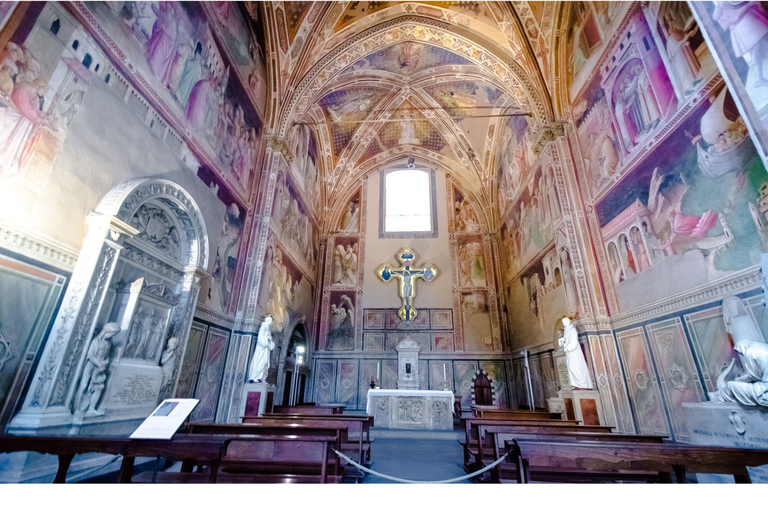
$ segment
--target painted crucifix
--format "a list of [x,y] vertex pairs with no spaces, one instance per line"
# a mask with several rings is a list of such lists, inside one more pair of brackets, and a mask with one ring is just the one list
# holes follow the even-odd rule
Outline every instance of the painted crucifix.
[[416,258],[415,252],[408,248],[401,248],[395,256],[400,261],[401,265],[395,268],[385,264],[380,265],[376,270],[376,274],[382,281],[387,282],[392,278],[398,278],[399,282],[399,295],[402,301],[402,305],[398,312],[398,316],[404,321],[412,321],[417,316],[418,312],[413,305],[413,301],[415,296],[415,280],[419,278],[429,282],[433,280],[438,274],[437,268],[431,264],[426,264],[422,267],[417,267],[412,264]]

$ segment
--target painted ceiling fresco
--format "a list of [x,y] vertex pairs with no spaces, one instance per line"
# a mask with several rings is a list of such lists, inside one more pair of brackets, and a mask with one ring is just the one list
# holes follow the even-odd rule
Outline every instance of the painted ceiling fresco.
[[447,50],[424,44],[409,41],[393,45],[360,59],[344,71],[352,70],[356,71],[363,70],[378,70],[407,76],[439,66],[450,65],[463,65],[472,64],[468,60]]
[[[523,93],[523,87],[535,87],[529,76],[523,77],[524,70],[538,68],[533,54],[524,54],[526,30],[535,30],[539,41],[543,41],[538,23],[546,16],[541,7],[532,11],[524,1],[525,20],[515,20],[515,6],[484,2],[338,2],[321,5],[305,2],[284,2],[273,9],[282,11],[285,43],[292,48],[281,65],[281,72],[303,99],[296,99],[293,122],[308,122],[310,117],[323,123],[318,129],[319,152],[325,163],[324,172],[327,176],[344,175],[382,153],[398,153],[398,147],[417,148],[438,155],[460,172],[472,173],[478,187],[483,179],[490,185],[500,130],[504,114],[518,110],[524,95],[527,110],[531,109],[530,92]],[[336,181],[330,179],[327,192],[332,196]],[[439,25],[421,22],[430,19],[439,21]]]
[[310,1],[290,1],[286,2],[283,2],[286,14],[286,21],[290,43],[292,44],[304,18],[309,9],[312,4]]

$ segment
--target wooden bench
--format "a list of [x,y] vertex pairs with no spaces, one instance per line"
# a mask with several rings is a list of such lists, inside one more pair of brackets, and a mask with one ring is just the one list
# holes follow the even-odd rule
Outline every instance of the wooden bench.
[[[598,432],[586,432],[582,430],[577,430],[562,432],[543,431],[539,432],[509,432],[505,429],[493,426],[487,427],[481,427],[481,435],[486,436],[493,448],[492,455],[481,445],[478,459],[484,467],[498,460],[512,449],[513,444],[515,439],[528,440],[557,441],[569,442],[592,441],[624,442],[631,443],[663,443],[667,436],[625,434]],[[517,481],[516,465],[508,459],[490,470],[489,481],[495,483],[505,483]]]
[[[197,439],[203,442],[209,440],[226,439],[227,449],[218,466],[207,468],[193,472],[192,467],[197,465],[197,461],[188,461],[182,465],[182,472],[164,472],[157,475],[157,482],[170,483],[340,483],[342,476],[342,464],[338,457],[330,448],[339,441],[337,436],[318,435],[272,435],[232,433],[224,434],[199,434],[188,434],[189,439]],[[141,482],[148,481],[148,474],[138,474],[134,481]],[[210,478],[208,474],[215,474],[215,478]]]
[[328,415],[324,416],[318,415],[307,416],[290,414],[272,413],[257,417],[243,417],[243,423],[262,422],[269,420],[289,421],[294,423],[318,425],[322,422],[344,422],[348,428],[347,438],[342,440],[342,448],[348,456],[353,450],[357,450],[357,458],[351,457],[358,463],[370,468],[370,447],[373,440],[370,434],[370,428],[374,426],[373,416],[344,414],[340,415]]
[[[221,435],[233,436],[250,435],[291,435],[300,437],[313,436],[334,436],[338,441],[332,447],[343,453],[345,448],[349,448],[343,443],[348,437],[348,423],[338,421],[332,422],[300,422],[277,420],[263,420],[257,422],[238,424],[187,424],[184,428],[185,432],[192,434]],[[356,481],[362,480],[365,475],[357,469],[342,463],[342,473],[346,478]],[[338,468],[334,468],[333,474],[339,474]]]
[[539,431],[540,427],[555,428],[566,428],[578,426],[578,422],[574,420],[502,420],[470,417],[462,419],[465,433],[464,437],[464,441],[457,441],[462,445],[464,454],[464,468],[470,472],[474,472],[472,460],[478,453],[479,432],[477,426],[481,424],[511,425],[518,426],[522,429],[526,427],[534,428]]
[[750,483],[747,467],[768,464],[768,450],[699,446],[676,443],[650,443],[595,441],[579,441],[575,442],[517,439],[506,443],[508,449],[512,449],[519,483],[529,483],[533,481],[550,482],[612,482],[631,481],[672,482],[674,473],[676,483],[685,483],[687,472],[722,474],[732,474],[739,483]]
[[131,439],[127,437],[84,437],[62,436],[21,436],[5,435],[0,437],[0,453],[28,451],[58,456],[59,461],[54,483],[64,483],[70,465],[75,455],[85,453],[100,453],[124,456],[117,482],[124,483],[132,481],[135,457],[163,457],[179,460],[194,460],[206,463],[212,468],[208,477],[209,481],[215,482],[220,462],[226,452],[228,443],[226,439],[207,439],[191,438],[185,435],[177,435],[171,440]]
[[509,419],[513,420],[518,419],[534,419],[547,420],[551,419],[558,420],[562,419],[561,413],[542,411],[518,410],[477,408],[473,405],[473,417],[492,419]]
[[297,405],[293,406],[273,406],[273,413],[284,414],[316,415],[333,415],[342,414],[344,407],[342,406],[330,405],[326,406],[320,405]]

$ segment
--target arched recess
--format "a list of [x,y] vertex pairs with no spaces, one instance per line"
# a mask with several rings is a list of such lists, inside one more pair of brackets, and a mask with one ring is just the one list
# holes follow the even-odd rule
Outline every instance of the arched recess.
[[[306,324],[306,317],[302,316],[293,319],[288,329],[285,329],[281,345],[277,367],[276,385],[276,396],[282,397],[279,405],[291,405],[302,402],[307,392],[307,385],[310,381],[311,369],[309,363],[311,359],[311,350],[313,346],[309,329]],[[297,365],[299,354],[301,358],[301,364]],[[298,351],[296,347],[303,347],[303,352]],[[294,375],[297,367],[298,367],[298,375]]]
[[[88,217],[89,229],[58,316],[52,328],[21,411],[11,422],[11,430],[35,430],[47,427],[75,426],[134,420],[145,417],[162,399],[173,396],[200,287],[199,282],[208,264],[208,236],[201,211],[190,194],[176,183],[167,180],[143,178],[126,182],[112,189]],[[120,331],[107,338],[106,353],[96,354],[94,339],[103,339],[107,324],[116,324]],[[103,358],[108,370],[100,373],[93,369],[93,357]],[[167,343],[171,337],[179,340],[175,350]]]

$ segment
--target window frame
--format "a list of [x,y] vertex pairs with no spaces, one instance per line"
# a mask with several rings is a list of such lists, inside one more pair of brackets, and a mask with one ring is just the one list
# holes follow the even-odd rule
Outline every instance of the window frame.
[[[399,166],[380,171],[379,225],[379,238],[437,238],[439,233],[438,228],[435,169],[415,168],[411,169],[406,166]],[[386,209],[386,178],[390,173],[400,171],[405,171],[408,170],[417,171],[427,173],[429,180],[429,199],[430,203],[429,208],[432,229],[429,231],[411,231],[389,232],[385,231]]]

